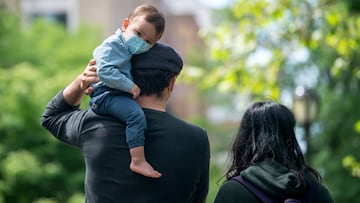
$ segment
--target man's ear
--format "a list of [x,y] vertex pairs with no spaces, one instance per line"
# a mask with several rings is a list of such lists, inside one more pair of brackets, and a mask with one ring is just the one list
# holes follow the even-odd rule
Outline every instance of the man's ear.
[[126,30],[129,24],[129,19],[127,18],[125,18],[122,23],[121,30],[123,32]]
[[174,86],[176,81],[177,76],[173,76],[170,81],[169,88],[170,91],[172,92],[174,90]]

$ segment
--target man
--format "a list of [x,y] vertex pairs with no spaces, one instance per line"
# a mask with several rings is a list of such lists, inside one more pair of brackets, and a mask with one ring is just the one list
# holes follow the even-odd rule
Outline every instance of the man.
[[83,154],[86,166],[85,193],[86,202],[92,202],[108,203],[112,202],[157,203],[170,203],[205,202],[209,184],[209,161],[210,157],[208,137],[206,131],[201,128],[187,123],[169,114],[165,110],[167,102],[173,90],[176,79],[182,68],[182,59],[171,47],[157,42],[150,51],[132,57],[132,73],[135,83],[142,89],[137,101],[144,111],[148,123],[145,135],[145,152],[147,160],[163,175],[158,179],[148,178],[132,172],[129,169],[130,157],[128,148],[125,138],[125,123],[120,123],[116,118],[101,116],[96,114],[90,110],[80,110],[79,106],[82,96],[86,93],[91,92],[90,84],[98,81],[94,61],[90,62],[86,70],[62,91],[57,94],[48,104],[41,120],[42,125],[52,133],[55,137],[63,142],[80,148]]

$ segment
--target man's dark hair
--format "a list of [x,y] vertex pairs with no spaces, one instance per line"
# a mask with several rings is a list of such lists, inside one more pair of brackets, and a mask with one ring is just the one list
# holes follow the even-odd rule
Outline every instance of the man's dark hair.
[[171,78],[177,74],[169,71],[153,69],[137,69],[133,68],[131,72],[132,74],[134,83],[138,85],[141,90],[140,96],[141,95],[149,96],[152,95],[156,95],[157,97],[161,97],[162,95],[162,91],[167,87],[170,85]]

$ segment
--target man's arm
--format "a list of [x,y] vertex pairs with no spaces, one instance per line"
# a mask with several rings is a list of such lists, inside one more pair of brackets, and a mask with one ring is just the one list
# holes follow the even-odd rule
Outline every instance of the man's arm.
[[86,94],[90,94],[93,90],[93,89],[90,85],[99,81],[96,71],[95,60],[90,60],[90,61],[83,73],[76,77],[74,81],[73,81],[63,90],[63,94],[64,98],[68,104],[72,106],[79,106],[83,95]]
[[88,65],[84,72],[77,77],[63,90],[61,91],[53,98],[50,101],[47,105],[43,114],[41,118],[41,125],[49,131],[58,139],[61,141],[71,145],[77,145],[78,138],[76,137],[80,134],[76,131],[82,120],[86,111],[80,111],[79,108],[80,101],[84,94],[89,94],[93,90],[89,85],[98,81],[96,76],[96,72],[95,61],[91,60]]
[[203,150],[204,156],[204,157],[202,160],[204,161],[201,167],[201,175],[200,180],[197,186],[198,188],[195,198],[193,202],[196,203],[205,203],[208,192],[209,186],[209,174],[210,154],[210,147],[207,133],[204,129],[203,133],[204,133],[203,145],[204,152]]

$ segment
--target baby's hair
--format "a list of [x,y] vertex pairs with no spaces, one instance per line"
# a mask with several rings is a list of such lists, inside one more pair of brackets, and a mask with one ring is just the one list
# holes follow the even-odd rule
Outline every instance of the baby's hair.
[[134,10],[129,16],[129,21],[130,23],[132,19],[138,16],[145,16],[145,20],[150,23],[154,25],[156,32],[158,35],[158,39],[160,39],[164,31],[165,27],[165,19],[162,13],[155,7],[151,5],[147,4],[142,4],[134,9]]

